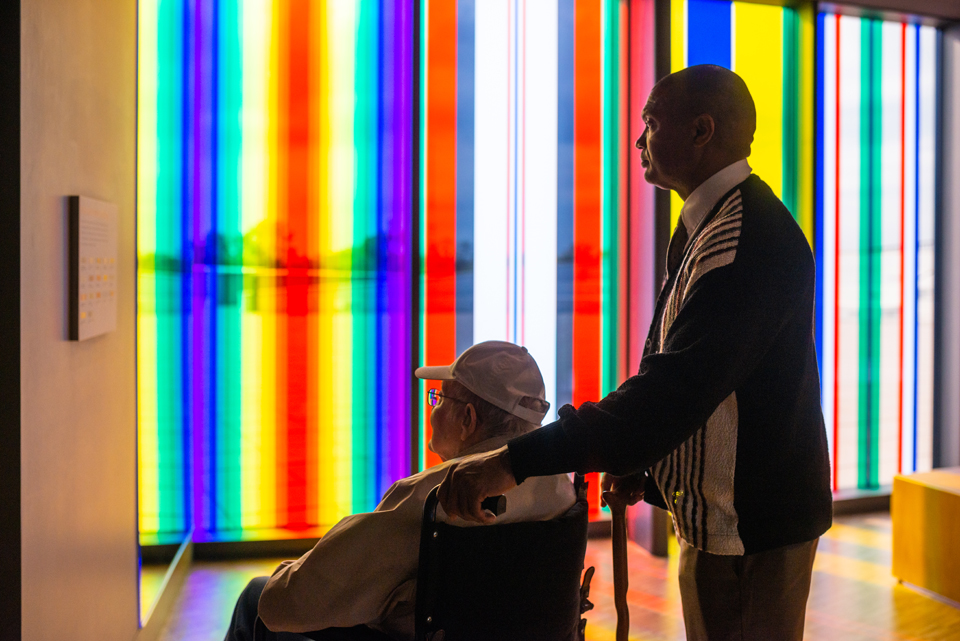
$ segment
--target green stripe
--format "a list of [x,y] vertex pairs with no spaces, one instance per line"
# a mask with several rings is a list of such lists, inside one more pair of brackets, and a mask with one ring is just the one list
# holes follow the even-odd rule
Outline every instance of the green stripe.
[[881,192],[882,82],[881,73],[882,46],[880,21],[865,19],[861,23],[861,83],[862,91],[860,117],[861,152],[860,215],[860,270],[859,383],[858,488],[876,488],[880,482],[878,473],[880,324]]
[[799,160],[798,156],[799,116],[799,106],[798,101],[800,77],[799,72],[799,20],[796,10],[785,7],[782,11],[783,29],[783,48],[782,52],[783,66],[782,100],[783,104],[782,133],[782,200],[797,221],[801,220],[797,204]]
[[[217,313],[217,414],[215,421],[217,451],[217,525],[219,529],[238,529],[242,528],[241,447],[241,353],[242,275],[217,269]],[[225,2],[219,5],[219,30],[218,109],[216,198],[217,204],[218,266],[241,266],[243,249],[240,223],[242,128],[242,54],[240,37],[242,26],[238,3]]]
[[[376,390],[376,373],[369,365],[376,360],[375,330],[376,306],[376,279],[367,278],[377,269],[377,199],[379,192],[378,133],[379,88],[378,83],[379,63],[378,12],[376,3],[358,3],[355,74],[355,95],[354,146],[356,151],[353,223],[353,249],[351,273],[353,340],[353,390]],[[374,412],[378,403],[357,397],[352,402],[352,499],[354,512],[371,510],[376,506],[375,483],[376,424]]]
[[157,326],[157,391],[159,514],[159,532],[180,532],[188,529],[186,508],[184,501],[184,470],[188,469],[185,458],[190,446],[184,441],[183,425],[185,404],[181,366],[182,342],[180,319],[181,285],[180,270],[182,139],[182,74],[184,47],[182,40],[184,9],[183,0],[160,3],[158,19],[157,152],[156,203],[155,305]]
[[603,269],[602,314],[601,321],[603,325],[602,339],[601,394],[605,395],[616,388],[618,383],[618,363],[623,353],[618,339],[619,333],[618,326],[619,232],[618,228],[619,218],[619,122],[619,0],[607,0],[605,10],[606,28],[604,68],[604,116],[605,120],[603,201],[604,205],[602,228],[603,232],[602,245],[605,254]]

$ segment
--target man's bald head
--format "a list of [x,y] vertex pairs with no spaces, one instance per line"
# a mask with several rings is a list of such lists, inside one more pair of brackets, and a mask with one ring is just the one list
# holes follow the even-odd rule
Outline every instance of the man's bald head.
[[715,122],[714,137],[718,143],[740,158],[748,157],[756,128],[756,110],[754,102],[745,82],[735,73],[718,65],[695,65],[669,75],[658,82],[651,92],[651,101],[667,103],[667,108],[680,117],[694,118],[703,114],[709,114]]

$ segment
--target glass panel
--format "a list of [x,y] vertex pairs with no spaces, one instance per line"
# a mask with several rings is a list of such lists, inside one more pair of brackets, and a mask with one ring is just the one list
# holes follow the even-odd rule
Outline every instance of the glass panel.
[[300,529],[334,523],[346,514],[372,509],[390,483],[410,473],[412,190],[412,1],[319,3],[260,0],[205,2],[141,0],[138,151],[140,530],[145,539],[196,529],[195,540],[250,538],[269,528]]
[[824,410],[834,466],[834,489],[872,488],[891,483],[893,474],[931,469],[932,461],[933,409],[933,326],[935,146],[937,29],[911,24],[821,13],[818,17],[820,34],[818,103],[819,140],[817,211],[819,282],[818,335]]
[[[630,293],[640,289],[652,298],[652,252],[630,257],[627,250],[628,214],[636,241],[652,244],[652,234],[640,227],[652,223],[652,193],[638,185],[637,207],[627,214],[627,154],[640,132],[627,129],[629,31],[633,19],[637,66],[632,71],[645,101],[650,82],[644,64],[653,67],[652,55],[640,53],[652,43],[652,3],[605,0],[595,3],[566,0],[428,0],[423,2],[422,190],[421,247],[424,257],[421,307],[425,363],[448,363],[474,342],[496,339],[525,345],[540,365],[552,410],[544,421],[553,420],[560,405],[598,400],[626,378],[631,345],[627,327],[638,322]],[[421,451],[425,467],[438,462],[435,454]],[[429,441],[430,426],[423,412],[423,444]],[[427,381],[421,393],[436,384]]]

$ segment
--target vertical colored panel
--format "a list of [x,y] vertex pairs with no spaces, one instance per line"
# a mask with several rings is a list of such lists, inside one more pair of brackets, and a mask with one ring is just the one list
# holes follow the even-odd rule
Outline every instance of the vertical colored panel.
[[[822,50],[822,71],[817,92],[822,130],[818,168],[817,229],[823,229],[817,253],[824,276],[818,289],[818,323],[825,418],[833,433],[834,489],[873,488],[889,483],[895,473],[929,467],[933,454],[920,443],[932,430],[932,415],[917,411],[932,395],[932,362],[919,355],[932,344],[932,325],[920,322],[926,311],[932,318],[932,297],[923,299],[932,283],[933,213],[921,207],[934,192],[934,155],[925,156],[930,178],[925,186],[917,167],[925,152],[920,129],[935,117],[935,59],[930,56],[930,79],[926,92],[921,85],[918,43],[925,29],[935,39],[936,30],[902,23],[822,13],[818,20]],[[922,255],[930,261],[925,278]]]
[[573,318],[574,190],[573,181],[575,148],[574,143],[574,97],[576,88],[571,70],[574,64],[575,21],[574,0],[559,0],[558,5],[557,132],[557,278],[556,400],[555,409],[573,401]]
[[[425,73],[424,160],[425,231],[424,262],[424,357],[426,363],[451,363],[456,355],[456,69],[457,52],[456,48],[457,6],[456,2],[423,2],[426,15],[424,46]],[[429,421],[426,416],[424,444],[429,443],[431,432]],[[440,461],[434,453],[426,453],[426,462],[428,466]],[[426,387],[439,386],[438,382],[426,381]]]
[[138,111],[139,393],[141,532],[160,534],[197,528],[197,538],[245,538],[256,528],[313,526],[332,523],[351,511],[371,508],[390,483],[409,473],[410,332],[411,170],[412,3],[325,3],[249,0],[232,3],[141,2]]
[[686,66],[705,64],[712,64],[731,68],[731,2],[722,0],[686,0]]
[[457,114],[456,169],[457,173],[456,250],[456,354],[460,353],[473,344],[474,268],[474,187],[475,65],[475,0],[458,0],[457,56]]
[[[524,344],[539,363],[552,407],[545,420],[552,420],[559,405],[596,400],[619,384],[628,371],[637,331],[624,329],[642,303],[636,287],[652,296],[652,267],[649,252],[633,255],[631,226],[648,228],[652,239],[652,207],[637,214],[629,208],[628,159],[631,148],[627,85],[642,73],[648,90],[654,76],[652,51],[634,68],[629,65],[631,24],[639,43],[652,43],[653,7],[651,2],[552,0],[461,0],[438,7],[436,1],[425,2],[427,62],[424,66],[426,167],[422,188],[425,195],[423,252],[428,262],[424,283],[425,345],[445,345],[448,351],[425,354],[425,362],[449,362],[467,345],[494,338]],[[430,261],[455,256],[456,296],[454,300]],[[454,173],[438,186],[431,169],[436,153],[445,153],[442,170]],[[437,323],[437,297],[457,316],[455,325]],[[448,198],[456,204],[456,214],[437,205]],[[450,111],[440,112],[440,99],[450,102]],[[440,95],[437,85],[454,90]]]
[[[737,2],[733,4],[735,38],[732,69],[744,79],[754,99],[757,113],[757,127],[749,161],[754,173],[763,179],[778,196],[782,196],[784,166],[783,141],[784,122],[790,123],[789,128],[795,128],[795,122],[789,121],[797,115],[796,102],[786,110],[783,103],[784,79],[783,14],[789,13],[791,23],[795,18],[795,12],[778,7]],[[796,84],[791,88],[795,101]],[[764,34],[764,38],[757,38],[755,34]],[[796,55],[795,49],[790,54]]]
[[[602,189],[601,175],[602,149],[602,107],[601,98],[602,58],[602,15],[599,7],[593,3],[578,1],[575,6],[574,84],[576,88],[574,108],[574,223],[573,306],[573,405],[578,406],[584,402],[597,400],[602,396],[601,364],[602,352],[601,295]],[[598,479],[588,479],[592,493],[592,507],[597,505]]]

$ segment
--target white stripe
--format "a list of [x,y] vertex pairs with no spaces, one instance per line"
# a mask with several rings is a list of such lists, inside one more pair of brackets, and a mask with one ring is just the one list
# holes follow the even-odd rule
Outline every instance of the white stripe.
[[523,342],[539,364],[551,408],[544,420],[550,422],[556,416],[557,232],[557,135],[558,13],[557,0],[527,0],[527,15],[530,19],[526,29],[526,99],[524,175],[525,179],[524,203],[526,236],[523,248],[524,266],[524,329]]
[[920,136],[918,147],[920,158],[920,259],[918,279],[921,294],[918,302],[919,314],[918,391],[918,471],[924,471],[932,468],[933,444],[933,298],[934,276],[935,164],[936,75],[937,71],[936,52],[936,30],[932,27],[920,27],[921,46],[920,75]]
[[880,222],[882,250],[880,256],[880,273],[873,276],[880,279],[880,351],[879,358],[878,475],[880,484],[890,484],[896,472],[899,447],[900,373],[900,304],[901,278],[900,267],[901,245],[900,229],[901,217],[901,120],[902,86],[901,82],[902,26],[900,22],[883,22],[881,28],[881,164],[880,168],[881,188]]
[[835,178],[836,125],[835,110],[836,98],[836,22],[833,14],[827,14],[824,19],[823,134],[822,166],[824,171],[821,177],[823,187],[822,218],[823,222],[822,257],[822,298],[819,302],[822,306],[822,350],[820,354],[822,375],[822,403],[831,461],[834,457],[833,429],[834,403],[834,355],[835,351],[834,334],[835,321],[834,312],[834,283],[836,268],[834,257],[836,242],[834,225],[836,217],[835,206],[836,182]]
[[860,19],[843,15],[840,19],[840,137],[839,144],[841,149],[839,189],[840,193],[840,263],[838,267],[840,275],[839,308],[839,343],[836,348],[839,353],[839,397],[835,400],[839,419],[838,468],[838,487],[856,487],[858,479],[858,436],[859,428],[858,391],[860,380],[859,364],[860,222],[860,186],[861,30]]
[[508,182],[506,161],[508,152],[507,129],[507,78],[508,24],[506,18],[507,0],[483,0],[476,3],[475,59],[474,198],[474,343],[489,340],[506,340],[507,296],[507,214]]
[[904,430],[902,468],[904,473],[912,472],[913,453],[916,445],[913,439],[915,397],[913,392],[916,373],[914,365],[914,317],[916,309],[915,285],[917,276],[914,266],[916,251],[916,209],[915,205],[916,187],[915,169],[917,140],[915,129],[916,117],[915,100],[917,88],[916,69],[916,27],[910,26],[907,31],[906,51],[905,116],[905,160],[904,195],[906,210],[903,245],[904,261],[904,356],[903,379],[904,388],[902,421]]

